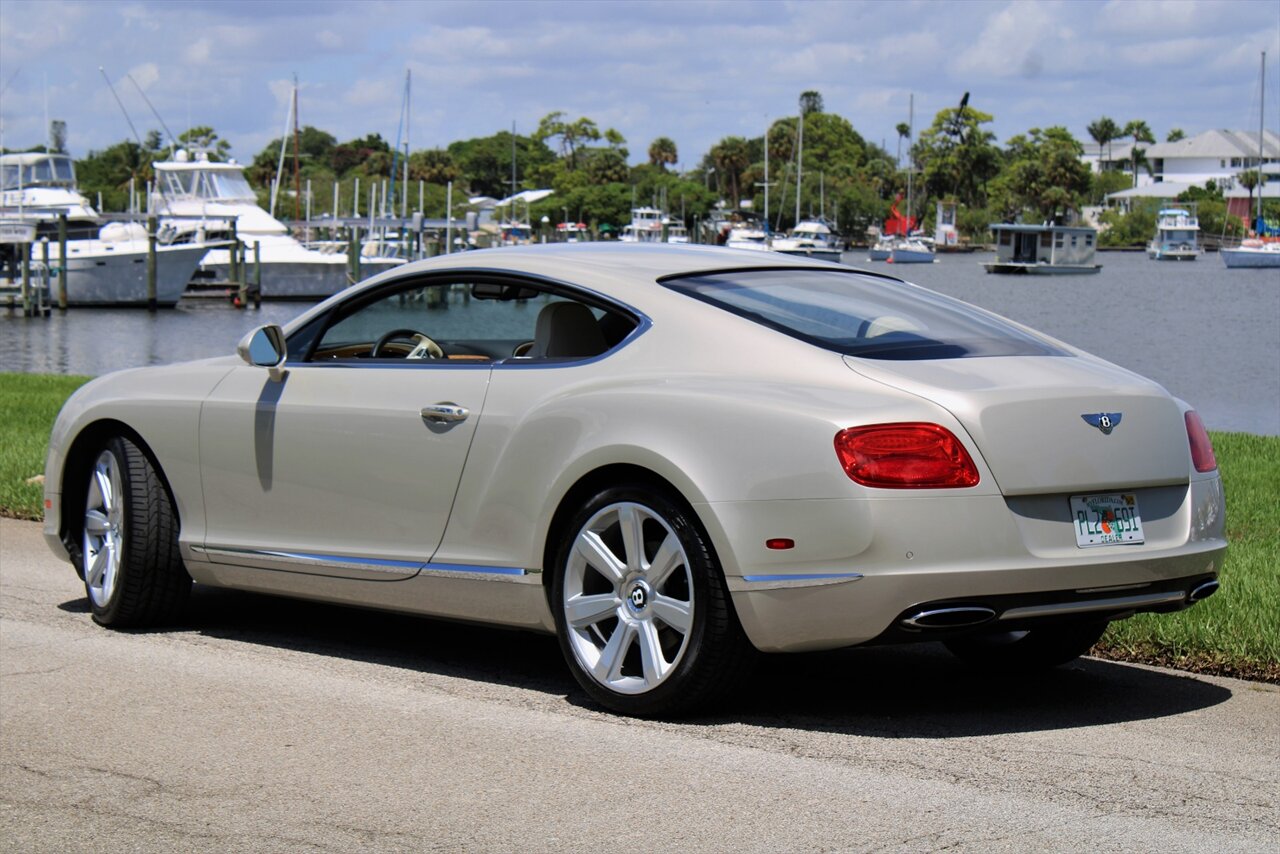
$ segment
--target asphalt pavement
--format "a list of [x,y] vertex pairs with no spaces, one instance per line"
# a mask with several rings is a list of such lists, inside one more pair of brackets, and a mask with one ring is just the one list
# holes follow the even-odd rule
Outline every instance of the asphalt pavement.
[[618,718],[594,706],[569,676],[553,638],[196,587],[186,629],[126,634],[93,625],[82,586],[72,570],[49,554],[36,524],[0,519],[0,850],[24,851],[769,851],[895,850],[1040,851],[1280,851],[1280,688],[1089,659],[1018,684],[979,677],[932,645],[763,658],[747,688],[713,715],[671,723]]

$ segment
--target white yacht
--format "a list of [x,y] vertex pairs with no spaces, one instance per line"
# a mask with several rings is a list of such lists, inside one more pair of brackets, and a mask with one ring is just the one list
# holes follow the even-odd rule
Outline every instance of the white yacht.
[[772,251],[768,235],[766,231],[758,225],[751,223],[739,223],[729,230],[724,244],[727,248],[766,251]]
[[[63,153],[25,153],[0,156],[0,177],[3,183],[3,195],[0,199],[0,220],[34,226],[36,244],[32,245],[32,262],[42,266],[45,251],[39,242],[47,238],[50,268],[62,266],[58,230],[59,214],[67,216],[67,304],[71,306],[140,306],[148,304],[147,281],[148,239],[145,227],[136,223],[115,222],[102,226],[98,213],[78,190],[71,156]],[[162,307],[173,307],[181,297],[195,269],[209,247],[201,242],[172,246],[164,241],[174,233],[166,228],[156,248],[156,303]],[[19,275],[16,245],[4,247],[4,266],[6,279]],[[56,300],[57,277],[50,272],[50,300]]]
[[[254,242],[259,243],[261,266],[261,296],[266,299],[310,299],[326,297],[354,283],[349,280],[347,253],[325,253],[308,248],[290,235],[285,225],[258,206],[255,193],[243,175],[243,166],[234,162],[213,162],[201,151],[193,159],[184,151],[179,151],[173,160],[156,162],[157,208],[185,235],[222,235],[228,233],[230,221],[235,221],[237,237],[246,245],[246,256],[252,264]],[[200,275],[223,281],[229,278],[230,252],[226,248],[210,250],[200,264]],[[370,276],[404,262],[397,258],[361,257],[361,271]]]
[[787,237],[775,239],[772,243],[773,250],[789,254],[802,255],[819,259],[840,262],[843,250],[843,242],[839,235],[834,232],[826,221],[822,219],[800,221]]
[[895,242],[890,251],[888,263],[900,264],[917,263],[933,263],[935,259],[935,251],[932,239],[915,236],[911,236],[906,239]]
[[664,217],[662,211],[656,208],[640,207],[631,210],[632,219],[630,223],[623,228],[620,238],[620,242],[633,243],[653,243],[662,242],[662,228]]
[[1231,248],[1223,247],[1219,251],[1226,268],[1273,268],[1280,267],[1280,242],[1257,239],[1245,239],[1239,246]]
[[1175,260],[1194,261],[1203,253],[1198,243],[1199,231],[1198,218],[1194,210],[1189,208],[1176,207],[1158,210],[1156,232],[1147,249],[1148,258],[1155,260]]
[[96,209],[78,190],[72,158],[68,154],[33,152],[0,155],[0,217],[7,219],[18,218],[37,224],[37,235],[56,239],[59,214],[65,214],[68,222],[68,239],[95,238],[101,225]]

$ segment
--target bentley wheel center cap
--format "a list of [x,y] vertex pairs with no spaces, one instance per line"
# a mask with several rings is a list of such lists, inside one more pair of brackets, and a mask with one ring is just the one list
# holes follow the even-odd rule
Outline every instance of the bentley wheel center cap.
[[627,600],[629,607],[633,613],[639,614],[646,609],[649,599],[649,591],[647,585],[642,582],[635,582],[631,588],[627,596]]

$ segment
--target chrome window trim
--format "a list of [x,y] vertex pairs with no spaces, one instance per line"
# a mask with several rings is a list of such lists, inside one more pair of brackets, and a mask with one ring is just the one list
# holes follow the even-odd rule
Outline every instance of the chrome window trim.
[[[584,358],[565,357],[552,360],[522,359],[513,362],[514,357],[478,364],[450,364],[448,359],[440,360],[433,359],[365,364],[354,361],[310,361],[305,359],[289,362],[289,369],[304,367],[355,367],[361,369],[383,368],[420,370],[425,369],[466,369],[470,370],[508,368],[523,370],[564,368],[597,363],[629,345],[654,325],[648,315],[627,303],[584,286],[557,279],[543,277],[505,268],[454,268],[425,274],[421,279],[406,274],[406,282],[381,282],[350,296],[349,301],[362,300],[384,289],[390,296],[398,287],[413,284],[427,288],[423,281],[441,278],[440,284],[460,284],[469,278],[486,277],[508,278],[537,287],[542,285],[550,294],[571,298],[576,294],[589,296],[590,300],[579,300],[590,306],[593,302],[603,309],[613,309],[637,319],[637,326],[617,344],[598,355]],[[294,332],[304,330],[309,323],[325,314],[330,315],[325,321],[326,330],[331,323],[333,314],[341,310],[347,300],[328,307],[311,318],[299,318],[302,322],[293,329],[286,332],[286,347]],[[323,336],[325,330],[320,330],[309,349],[307,357]]]

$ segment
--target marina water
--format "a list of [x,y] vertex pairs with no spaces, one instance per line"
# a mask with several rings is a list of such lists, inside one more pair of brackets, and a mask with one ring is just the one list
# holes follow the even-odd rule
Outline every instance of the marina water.
[[[1214,253],[1189,263],[1149,261],[1143,253],[1099,252],[1100,273],[1088,276],[1003,276],[986,274],[980,264],[994,257],[988,253],[938,255],[938,263],[897,266],[867,262],[865,251],[846,253],[844,261],[852,266],[896,276],[992,310],[1153,379],[1198,409],[1211,429],[1280,435],[1280,270],[1226,268]],[[124,368],[169,363],[232,353],[240,336],[257,325],[290,320],[308,306],[300,303],[264,303],[260,309],[235,310],[222,300],[182,300],[177,308],[152,314],[136,309],[74,309],[45,318],[23,318],[20,312],[0,312],[0,370],[95,375]]]

